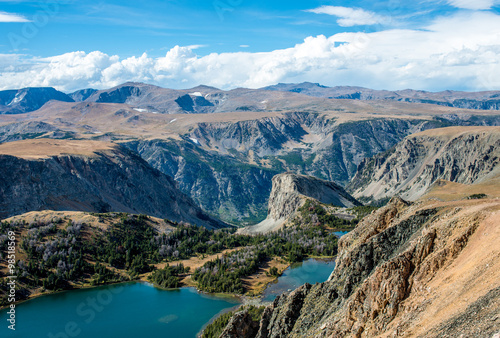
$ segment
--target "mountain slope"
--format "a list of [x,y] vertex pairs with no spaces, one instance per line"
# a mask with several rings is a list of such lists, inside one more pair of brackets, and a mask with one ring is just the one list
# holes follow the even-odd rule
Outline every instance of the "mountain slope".
[[44,87],[40,88],[25,88],[17,90],[10,90],[0,91],[0,114],[19,114],[34,111],[42,107],[46,103],[52,100],[67,102],[73,102],[73,99],[69,96],[50,87]]
[[289,172],[272,177],[272,188],[268,204],[268,214],[266,219],[257,225],[247,227],[241,230],[241,232],[248,233],[263,233],[276,230],[288,221],[292,219],[299,208],[309,199],[317,201],[324,204],[329,204],[343,208],[349,208],[362,205],[358,201],[351,196],[341,187],[333,182],[325,181],[309,176],[300,175]]
[[183,221],[212,228],[223,227],[223,223],[208,216],[188,197],[178,190],[173,179],[152,168],[143,160],[133,152],[115,144],[95,141],[74,141],[41,139],[0,144],[0,172],[2,179],[0,187],[0,217],[6,217],[30,211],[50,209],[59,210],[95,211],[99,212],[116,211],[146,214],[178,221]]
[[395,195],[399,195],[406,199],[415,200],[424,194],[427,189],[439,179],[468,184],[480,182],[497,173],[500,168],[500,127],[451,127],[437,130],[430,130],[408,136],[391,150],[364,161],[360,166],[357,173],[348,186],[348,190],[357,198],[363,198],[367,200],[379,200]]
[[[90,95],[85,100],[86,102],[107,103],[122,103],[130,105],[138,109],[159,113],[175,114],[176,113],[209,113],[214,111],[214,104],[205,98],[210,93],[219,91],[218,89],[200,86],[192,90],[179,90],[167,89],[152,85],[129,82],[110,89],[97,91]],[[201,89],[204,93],[199,93]]]
[[393,199],[388,205],[364,218],[355,230],[340,239],[336,267],[327,282],[312,285],[306,284],[288,294],[283,294],[264,310],[257,337],[386,337],[390,336],[419,337],[452,337],[459,336],[490,337],[500,331],[500,322],[498,316],[500,309],[500,251],[497,244],[500,239],[499,223],[500,203],[497,199],[455,201],[445,202],[428,201],[411,204],[399,199]]

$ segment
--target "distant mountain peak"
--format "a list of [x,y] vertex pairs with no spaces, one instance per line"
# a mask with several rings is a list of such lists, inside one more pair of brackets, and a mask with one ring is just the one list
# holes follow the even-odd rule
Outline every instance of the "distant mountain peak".
[[52,100],[56,100],[66,102],[75,102],[70,96],[51,87],[28,87],[20,89],[0,91],[0,114],[19,114],[33,111],[39,109],[48,102]]

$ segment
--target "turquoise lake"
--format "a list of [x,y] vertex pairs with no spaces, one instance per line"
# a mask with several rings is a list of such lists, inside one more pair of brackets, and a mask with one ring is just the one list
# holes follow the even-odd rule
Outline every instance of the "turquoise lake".
[[[128,283],[88,289],[75,290],[44,296],[16,305],[16,331],[8,330],[7,309],[0,311],[0,337],[53,338],[67,338],[71,337],[90,338],[105,338],[152,337],[173,338],[194,337],[216,315],[239,304],[237,298],[222,298],[199,293],[193,288],[182,288],[174,290],[162,290],[145,283]],[[325,282],[335,267],[335,260],[309,259],[301,263],[295,264],[287,269],[279,278],[277,282],[268,286],[263,295],[263,301],[272,301],[280,294],[306,283]]]
[[171,338],[194,337],[210,319],[222,311],[240,303],[235,299],[223,299],[198,293],[194,288],[183,288],[175,290],[162,290],[145,283],[130,283],[58,293],[34,299],[16,306],[16,331],[8,330],[7,310],[1,310],[0,337],[24,337],[28,338],[49,337],[59,338],[76,337],[106,338],[119,337],[154,337]]
[[283,274],[278,278],[277,282],[268,286],[264,292],[263,297],[263,301],[273,301],[276,297],[278,295],[289,290],[292,290],[306,283],[314,284],[318,282],[324,282],[327,280],[334,269],[335,265],[335,259],[328,260],[318,259],[309,259],[303,262],[295,264],[285,270]]

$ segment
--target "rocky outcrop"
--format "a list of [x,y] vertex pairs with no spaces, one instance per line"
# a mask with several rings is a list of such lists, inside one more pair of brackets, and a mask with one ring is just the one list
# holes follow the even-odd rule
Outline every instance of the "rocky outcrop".
[[224,330],[220,336],[222,338],[250,338],[254,337],[258,331],[259,327],[259,322],[253,321],[247,309],[234,313],[229,322]]
[[268,216],[274,219],[286,218],[297,210],[301,205],[305,197],[309,197],[325,204],[331,204],[335,206],[349,208],[361,205],[358,201],[351,196],[341,187],[335,183],[318,179],[314,177],[295,174],[293,173],[284,173],[273,177],[273,186],[269,200]]
[[490,337],[500,330],[497,315],[500,308],[498,289],[500,285],[500,250],[495,244],[500,238],[498,227],[498,213],[500,209],[500,201],[493,199],[489,200],[453,202],[418,202],[412,204],[395,197],[384,207],[364,218],[355,230],[340,239],[336,268],[327,282],[311,285],[306,284],[288,294],[283,294],[265,309],[257,337],[375,337],[400,336],[451,337],[460,335],[460,329],[479,337]]
[[116,211],[145,214],[177,221],[183,221],[212,228],[224,227],[225,224],[207,215],[187,196],[178,190],[173,179],[151,167],[136,154],[125,148],[115,144],[91,141],[72,141],[41,139],[7,143],[0,146],[0,167],[0,217],[2,218],[30,211],[50,209],[55,210],[68,210],[101,212]]
[[438,179],[467,184],[480,182],[495,174],[500,168],[500,127],[473,127],[469,128],[451,127],[442,129],[431,130],[409,136],[392,149],[366,160],[360,165],[357,173],[348,186],[348,190],[357,198],[376,200],[398,195],[406,199],[415,200],[422,196]]
[[272,180],[272,190],[269,198],[267,218],[259,224],[242,229],[242,232],[255,233],[263,233],[275,230],[295,216],[296,211],[304,204],[307,199],[313,199],[322,203],[344,208],[351,208],[362,204],[348,194],[344,189],[335,183],[318,179],[314,177],[295,174],[290,172],[274,176]]

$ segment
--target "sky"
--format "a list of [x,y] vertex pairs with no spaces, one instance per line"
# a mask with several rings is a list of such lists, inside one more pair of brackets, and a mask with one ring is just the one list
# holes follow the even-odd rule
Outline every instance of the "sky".
[[29,1],[15,0],[0,0],[0,89],[49,86],[67,92],[85,88],[109,88],[128,81],[144,82],[170,88],[191,88],[201,84],[227,89],[241,87],[258,88],[278,83],[314,82],[329,86],[349,85],[392,90],[407,88],[432,91],[451,90],[500,90],[500,0],[405,0],[361,1],[203,0],[98,1],[48,0]]

